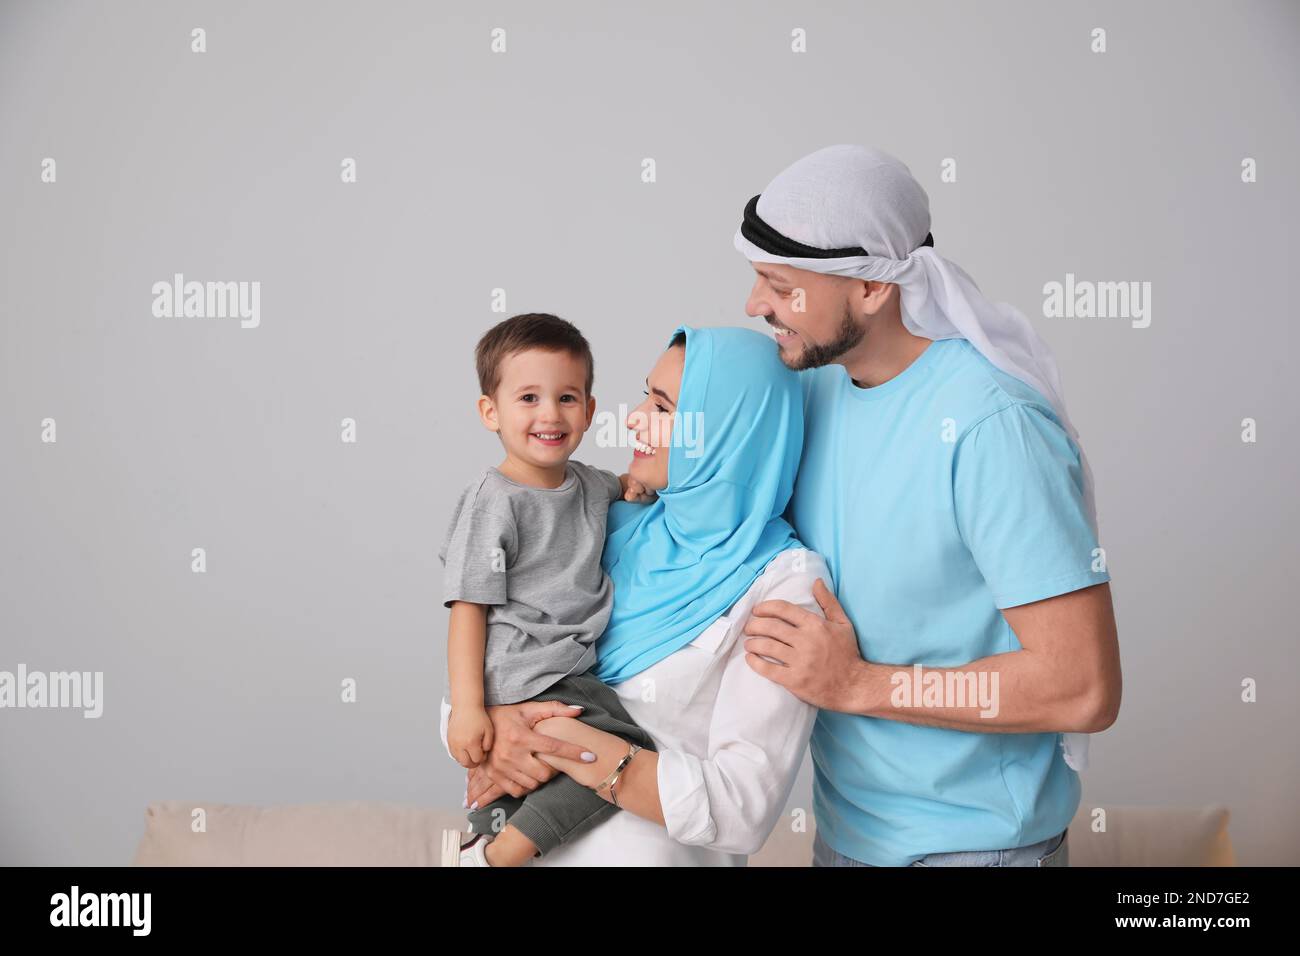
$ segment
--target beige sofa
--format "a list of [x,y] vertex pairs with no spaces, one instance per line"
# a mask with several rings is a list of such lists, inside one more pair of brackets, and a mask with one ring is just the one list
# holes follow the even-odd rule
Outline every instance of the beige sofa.
[[[434,808],[377,802],[346,802],[262,807],[167,800],[147,806],[145,828],[132,864],[140,866],[437,866],[441,829],[464,827],[464,813]],[[1105,807],[1105,832],[1093,832],[1094,808],[1083,806],[1075,818],[1068,833],[1071,866],[1235,866],[1235,861],[1227,830],[1227,808]],[[798,832],[780,825],[759,853],[750,858],[750,866],[810,866],[813,830]],[[200,808],[205,832],[193,832]]]

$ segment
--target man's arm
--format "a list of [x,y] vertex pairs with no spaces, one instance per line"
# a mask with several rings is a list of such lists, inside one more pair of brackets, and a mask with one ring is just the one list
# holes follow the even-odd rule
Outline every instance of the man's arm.
[[[1108,582],[1032,603],[1004,609],[1002,614],[1022,645],[1020,650],[982,658],[960,668],[922,668],[918,679],[915,668],[859,661],[855,696],[847,712],[929,726],[968,731],[1017,733],[1050,732],[1094,733],[1110,728],[1119,713],[1122,685],[1117,632]],[[933,706],[936,694],[941,706]]]
[[[1043,410],[1019,401],[979,420],[960,437],[953,454],[952,496],[956,528],[989,592],[1022,648],[949,668],[863,661],[854,627],[828,588],[817,589],[825,620],[782,601],[759,604],[746,628],[751,667],[823,709],[972,732],[1097,732],[1114,723],[1120,700],[1119,655],[1108,576],[1085,500],[1081,454],[1061,426]],[[785,666],[766,663],[759,654],[779,659]]]
[[[1121,689],[1117,634],[1108,582],[1027,604],[1002,610],[1023,649],[983,658],[959,668],[924,668],[868,662],[862,658],[853,626],[831,590],[820,581],[814,591],[825,617],[784,601],[762,602],[745,626],[747,663],[761,675],[790,689],[796,696],[822,709],[972,732],[1097,732],[1111,726],[1118,713]],[[965,696],[966,706],[952,706],[958,688]]]

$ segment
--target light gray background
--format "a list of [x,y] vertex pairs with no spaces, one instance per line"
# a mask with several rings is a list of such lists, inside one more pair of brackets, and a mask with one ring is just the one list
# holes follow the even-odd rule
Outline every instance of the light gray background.
[[[0,447],[0,669],[105,671],[105,712],[0,710],[0,862],[109,865],[129,861],[151,799],[268,803],[366,799],[459,805],[463,775],[440,749],[436,721],[446,668],[437,549],[456,493],[499,449],[476,419],[472,345],[491,323],[490,290],[507,289],[509,313],[549,309],[575,321],[593,342],[601,407],[639,400],[642,379],[676,323],[762,325],[742,313],[753,272],[730,244],[745,201],[795,158],[832,142],[877,144],[906,161],[930,193],[938,249],[1030,316],[1057,353],[1069,403],[1094,467],[1123,648],[1125,696],[1119,723],[1094,741],[1085,805],[1227,803],[1242,863],[1300,863],[1296,590],[1295,183],[1299,16],[1296,3],[739,3],[697,4],[20,3],[0,7],[0,312],[4,360]],[[219,320],[153,318],[150,286],[180,271],[189,279],[262,281],[261,328]],[[1044,320],[1041,287],[1069,271],[1086,280],[1153,282],[1152,326],[1134,330],[1125,319]],[[579,457],[621,471],[628,450],[596,447],[591,433]],[[810,807],[811,767],[806,761],[791,806]],[[339,182],[342,157],[358,159],[359,183]],[[508,54],[488,52],[494,26],[508,29]],[[208,573],[190,573],[191,548],[207,548]],[[958,159],[958,183],[939,182],[942,158]],[[358,444],[340,442],[341,418],[358,420]],[[359,703],[338,702],[345,677],[359,681]],[[189,52],[194,26],[208,29],[208,53]],[[808,30],[808,53],[789,52],[792,28]],[[58,444],[41,444],[40,421],[57,419]],[[1239,181],[1244,156],[1258,160],[1259,182]],[[57,159],[58,183],[40,183],[42,158]],[[1258,443],[1239,440],[1243,417],[1258,419]],[[1259,702],[1239,702],[1245,677],[1259,680]],[[657,159],[658,182],[640,182],[641,158]],[[1090,31],[1108,30],[1108,53],[1090,52]]]

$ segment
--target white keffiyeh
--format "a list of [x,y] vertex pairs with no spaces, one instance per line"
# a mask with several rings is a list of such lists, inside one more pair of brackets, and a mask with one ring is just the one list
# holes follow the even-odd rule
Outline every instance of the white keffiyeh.
[[[835,145],[805,156],[777,175],[761,193],[754,208],[760,223],[748,222],[748,228],[758,241],[765,241],[753,229],[774,229],[773,243],[792,254],[782,255],[747,239],[745,223],[735,232],[735,247],[751,261],[777,263],[808,271],[898,284],[900,291],[902,321],[910,333],[933,340],[964,337],[998,369],[1037,389],[1048,401],[1081,454],[1085,508],[1094,534],[1098,533],[1092,472],[1067,412],[1055,359],[1026,317],[1011,305],[988,301],[968,274],[927,244],[931,225],[928,195],[901,161],[880,150],[856,145]],[[1067,764],[1077,771],[1087,767],[1088,734],[1066,733],[1062,741]],[[803,251],[780,242],[781,237],[812,249]]]

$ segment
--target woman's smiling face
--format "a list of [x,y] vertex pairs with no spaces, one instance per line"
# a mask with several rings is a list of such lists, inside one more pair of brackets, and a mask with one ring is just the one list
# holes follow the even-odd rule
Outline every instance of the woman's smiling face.
[[658,491],[667,487],[671,438],[684,367],[685,345],[677,345],[664,350],[646,380],[646,398],[628,413],[626,426],[634,436],[633,457],[628,469],[629,475],[638,480],[648,489]]

